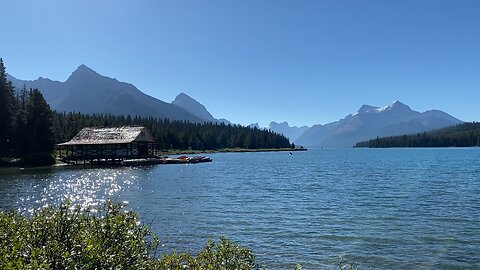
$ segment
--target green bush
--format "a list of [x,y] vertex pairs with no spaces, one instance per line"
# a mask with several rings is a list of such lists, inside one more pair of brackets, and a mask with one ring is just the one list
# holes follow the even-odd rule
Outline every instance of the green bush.
[[223,270],[236,269],[240,270],[259,269],[259,267],[255,262],[255,256],[251,250],[239,246],[233,243],[224,237],[221,237],[219,242],[215,243],[211,240],[209,240],[204,248],[194,257],[190,254],[186,253],[179,253],[181,254],[172,253],[168,255],[164,255],[157,261],[155,269],[191,269],[214,270]]
[[[36,211],[29,219],[15,212],[1,213],[0,218],[0,269],[6,269],[105,269],[109,268],[136,269],[147,269],[152,260],[148,253],[155,249],[158,241],[146,227],[139,225],[138,217],[135,213],[123,211],[121,206],[108,203],[95,214],[89,210],[82,210],[78,207],[71,207],[67,203],[57,208],[51,207]],[[151,240],[147,241],[148,236]]]
[[47,166],[55,164],[55,159],[52,155],[51,153],[41,152],[33,152],[35,153],[31,153],[27,154],[21,158],[21,164],[24,166],[30,167],[39,166]]
[[209,240],[205,247],[194,256],[187,253],[175,253],[165,254],[158,258],[153,255],[158,251],[159,242],[158,237],[145,226],[140,224],[138,214],[125,210],[123,205],[108,202],[103,206],[96,210],[74,207],[67,203],[57,207],[50,206],[40,210],[35,211],[31,217],[26,217],[16,212],[0,212],[0,269],[258,269],[254,255],[251,250],[239,246],[222,237],[217,244]]

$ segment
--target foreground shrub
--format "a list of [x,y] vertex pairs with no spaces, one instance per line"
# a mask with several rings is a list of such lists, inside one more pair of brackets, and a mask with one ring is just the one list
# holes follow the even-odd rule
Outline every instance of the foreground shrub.
[[0,213],[0,269],[79,269],[105,269],[110,268],[135,269],[146,269],[152,261],[148,253],[157,248],[158,240],[145,226],[139,225],[138,216],[132,212],[123,211],[122,206],[108,203],[95,213],[65,204],[57,208],[51,207],[36,211],[29,219],[15,212]]
[[259,269],[255,262],[255,257],[251,250],[237,246],[225,238],[221,238],[216,244],[212,241],[208,242],[205,247],[194,256],[187,253],[173,253],[156,258],[153,254],[157,251],[159,240],[147,227],[140,224],[139,219],[136,213],[125,210],[123,205],[108,202],[99,209],[82,209],[66,204],[56,207],[51,206],[35,211],[31,217],[26,217],[14,211],[0,213],[0,269]]
[[259,269],[259,267],[255,262],[255,257],[252,251],[234,244],[224,237],[222,237],[216,244],[211,240],[209,240],[204,248],[194,257],[187,253],[182,253],[178,254],[174,253],[167,255],[163,255],[156,265],[158,269],[188,269],[223,270],[236,269],[240,270]]

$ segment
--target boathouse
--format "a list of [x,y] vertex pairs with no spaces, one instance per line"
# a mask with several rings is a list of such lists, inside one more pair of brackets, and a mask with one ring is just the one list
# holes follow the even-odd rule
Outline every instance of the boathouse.
[[122,126],[124,127],[102,128],[84,128],[74,137],[70,141],[58,144],[57,147],[60,157],[65,161],[71,163],[85,163],[120,162],[125,159],[148,158],[154,156],[155,144],[154,138],[151,134],[145,127],[137,126]]

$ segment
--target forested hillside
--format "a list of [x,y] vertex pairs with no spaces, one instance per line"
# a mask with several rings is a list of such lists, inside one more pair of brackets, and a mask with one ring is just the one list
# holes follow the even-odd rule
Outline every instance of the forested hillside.
[[288,139],[282,135],[267,130],[255,129],[238,125],[230,125],[215,123],[192,123],[185,121],[171,121],[167,119],[159,119],[151,117],[138,117],[106,115],[100,114],[87,115],[79,113],[55,113],[53,119],[53,129],[56,143],[64,142],[69,140],[80,130],[84,127],[107,127],[133,125],[145,126],[150,130],[156,141],[158,149],[183,149],[206,150],[225,148],[244,148],[255,149],[278,148],[285,148],[292,147]]
[[420,133],[409,135],[385,137],[357,143],[355,147],[385,148],[396,147],[465,147],[480,146],[480,122],[469,122],[429,132]]

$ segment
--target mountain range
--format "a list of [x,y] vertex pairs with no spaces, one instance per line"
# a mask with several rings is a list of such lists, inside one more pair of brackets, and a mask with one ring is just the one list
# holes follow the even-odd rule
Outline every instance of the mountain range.
[[[90,113],[108,113],[116,115],[129,115],[150,116],[175,120],[185,120],[193,122],[208,122],[233,124],[225,119],[216,119],[207,109],[204,105],[184,93],[180,93],[171,103],[165,102],[144,93],[131,84],[101,75],[84,65],[80,65],[65,82],[55,81],[41,77],[36,80],[24,81],[7,74],[7,78],[12,82],[16,89],[22,89],[23,87],[40,89],[49,105],[56,111]],[[367,105],[361,106],[357,112],[337,121],[323,125],[292,127],[286,122],[271,122],[267,129],[284,135],[296,144],[308,147],[352,147],[355,143],[377,137],[409,134],[441,128],[457,124],[463,122],[440,110],[431,110],[421,113],[398,101],[393,103],[384,107],[378,107]],[[261,128],[256,123],[249,126],[253,128]]]
[[268,127],[267,129],[283,135],[287,137],[292,142],[296,141],[305,131],[309,129],[309,128],[310,127],[306,126],[299,127],[295,126],[290,127],[287,121],[279,123],[272,121]]
[[24,85],[28,88],[37,88],[41,90],[46,100],[54,110],[70,112],[73,111],[89,114],[94,113],[108,113],[116,115],[129,115],[150,116],[175,120],[186,120],[194,122],[204,122],[203,115],[198,116],[182,108],[181,102],[177,102],[176,105],[165,102],[150,96],[137,89],[134,85],[101,75],[84,65],[81,65],[73,72],[65,82],[54,81],[41,77],[37,80],[27,81],[20,80],[8,74],[8,78],[17,89],[22,89]]
[[316,148],[325,147],[337,148],[352,147],[355,143],[373,138],[379,137],[417,133],[441,128],[461,123],[462,121],[442,111],[436,110],[430,110],[422,113],[414,110],[399,101],[383,107],[378,107],[367,105],[362,105],[355,114],[351,114],[340,120],[324,125],[314,125],[303,133],[295,142],[295,144]]

